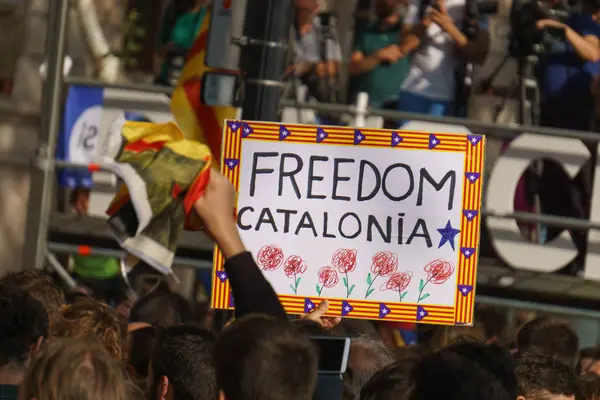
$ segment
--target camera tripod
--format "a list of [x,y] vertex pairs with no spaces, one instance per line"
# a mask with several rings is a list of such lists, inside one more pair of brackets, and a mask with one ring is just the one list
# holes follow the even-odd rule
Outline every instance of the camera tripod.
[[[497,121],[501,114],[506,108],[510,100],[517,97],[518,107],[517,123],[524,126],[539,126],[541,122],[540,92],[538,82],[535,76],[535,67],[538,61],[538,57],[535,53],[530,55],[517,58],[517,77],[510,85],[501,102],[494,112],[493,120]],[[539,214],[542,210],[539,189],[539,185],[544,169],[543,160],[536,160],[525,172],[524,177],[526,189],[533,199],[534,212]],[[528,238],[533,242],[543,244],[546,239],[545,227],[540,224],[529,224],[524,228]],[[482,80],[481,86],[484,92],[490,91],[493,81],[511,58],[510,53],[502,60],[487,79]]]

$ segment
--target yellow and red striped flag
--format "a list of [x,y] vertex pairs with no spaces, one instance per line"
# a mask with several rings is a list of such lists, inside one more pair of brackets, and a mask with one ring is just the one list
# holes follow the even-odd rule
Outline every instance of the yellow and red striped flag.
[[234,119],[236,115],[236,109],[232,107],[212,107],[202,103],[201,97],[202,89],[202,77],[207,71],[217,71],[204,63],[210,19],[210,9],[206,15],[197,35],[194,45],[189,52],[177,86],[174,90],[171,102],[171,111],[177,123],[183,132],[186,139],[195,140],[205,144],[209,147],[213,155],[213,163],[218,164],[220,159],[222,132],[224,120],[229,119]]

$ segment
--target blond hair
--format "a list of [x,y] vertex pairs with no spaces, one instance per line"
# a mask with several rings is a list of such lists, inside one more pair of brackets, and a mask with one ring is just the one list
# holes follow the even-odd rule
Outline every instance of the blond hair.
[[438,327],[435,331],[431,341],[431,350],[436,351],[460,342],[462,340],[468,340],[484,342],[485,340],[485,333],[481,325],[476,325],[472,327],[456,326],[450,327],[446,326],[442,327]]
[[21,398],[41,400],[102,400],[106,399],[117,400],[127,400],[130,396],[130,385],[126,379],[122,366],[106,349],[94,340],[57,339],[52,341],[33,361],[29,366],[20,390]]
[[58,337],[81,338],[93,337],[106,348],[113,357],[124,362],[127,354],[127,341],[128,337],[127,326],[127,322],[124,317],[106,304],[91,299],[85,298],[79,300],[75,303],[62,309],[61,314],[62,318],[55,330],[54,335]]

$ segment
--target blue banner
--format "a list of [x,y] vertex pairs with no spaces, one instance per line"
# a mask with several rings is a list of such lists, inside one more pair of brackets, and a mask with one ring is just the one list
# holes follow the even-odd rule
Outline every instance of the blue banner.
[[[96,148],[96,144],[102,118],[104,99],[103,101],[104,89],[98,87],[70,86],[66,102],[62,123],[62,131],[59,139],[57,151],[57,159],[76,163],[89,164]],[[64,169],[58,173],[60,185],[72,188],[81,187],[90,188],[92,184],[91,172],[85,170]]]

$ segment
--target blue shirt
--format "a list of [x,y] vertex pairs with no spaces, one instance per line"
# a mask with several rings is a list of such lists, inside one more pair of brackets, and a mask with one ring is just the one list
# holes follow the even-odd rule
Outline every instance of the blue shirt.
[[[579,57],[570,42],[553,44],[549,52],[541,56],[538,65],[538,77],[540,81],[540,88],[543,101],[551,102],[559,99],[563,103],[572,100],[580,101],[587,96],[591,102],[590,86],[594,77],[600,73],[600,62],[586,62]],[[573,14],[566,22],[569,27],[582,36],[593,35],[600,38],[600,25],[593,20],[591,14]]]

